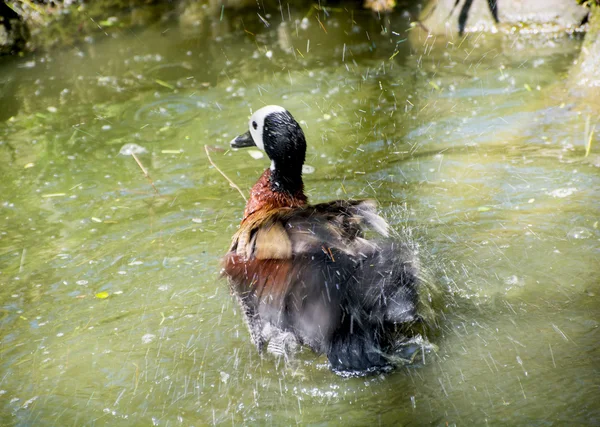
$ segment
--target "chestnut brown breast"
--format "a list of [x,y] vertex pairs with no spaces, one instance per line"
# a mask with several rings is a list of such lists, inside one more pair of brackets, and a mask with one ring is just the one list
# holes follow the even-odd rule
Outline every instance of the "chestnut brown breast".
[[266,169],[257,182],[253,187],[250,194],[250,198],[247,203],[244,213],[243,223],[248,217],[261,211],[267,212],[273,209],[280,208],[293,208],[303,206],[307,204],[307,198],[302,190],[293,195],[286,192],[274,192],[271,188],[270,177],[271,179],[271,169]]

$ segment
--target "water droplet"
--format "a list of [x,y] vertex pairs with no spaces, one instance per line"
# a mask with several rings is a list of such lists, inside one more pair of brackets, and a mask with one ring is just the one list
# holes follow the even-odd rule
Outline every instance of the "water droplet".
[[147,153],[147,150],[143,147],[139,145],[132,143],[127,143],[120,148],[119,154],[123,155],[140,154]]
[[142,336],[142,343],[144,344],[148,344],[154,341],[156,337],[154,334],[146,334]]
[[562,198],[567,197],[571,195],[576,192],[577,192],[577,188],[570,187],[572,188],[562,188],[554,190],[551,192],[547,192],[547,194],[553,197],[558,198]]
[[258,150],[248,150],[248,153],[252,158],[257,159],[262,159],[264,156],[263,152],[262,152]]
[[591,237],[592,237],[592,232],[588,229],[584,227],[576,227],[572,229],[567,233],[567,237],[571,239],[587,239]]

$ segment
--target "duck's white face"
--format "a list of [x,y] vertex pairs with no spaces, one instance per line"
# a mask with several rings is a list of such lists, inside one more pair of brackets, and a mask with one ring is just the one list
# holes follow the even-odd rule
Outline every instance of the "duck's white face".
[[263,138],[264,126],[265,118],[272,113],[285,112],[285,108],[275,105],[270,105],[263,107],[253,113],[249,120],[249,130],[253,140],[257,147],[263,151],[265,151]]
[[300,176],[302,165],[305,159],[306,143],[303,131],[291,114],[283,106],[269,105],[256,111],[249,119],[247,132],[233,139],[230,144],[232,148],[239,148],[255,146],[266,153],[271,160],[271,170],[275,171],[279,167],[288,171],[292,170]]

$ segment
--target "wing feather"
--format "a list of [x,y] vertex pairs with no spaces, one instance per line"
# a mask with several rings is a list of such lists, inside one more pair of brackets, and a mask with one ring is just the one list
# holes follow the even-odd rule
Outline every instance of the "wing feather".
[[264,328],[273,327],[282,331],[291,330],[306,344],[319,351],[328,352],[325,347],[343,320],[342,306],[348,306],[349,292],[363,292],[356,287],[358,265],[374,258],[380,249],[377,244],[364,238],[363,233],[367,228],[387,236],[387,222],[376,213],[375,201],[342,201],[344,200],[297,208],[282,208],[259,212],[246,219],[234,237],[230,250],[224,261],[224,273],[228,276],[232,290],[238,297],[244,308],[254,342],[260,350],[268,338]]
[[332,202],[297,208],[281,208],[262,212],[247,219],[233,238],[231,250],[248,259],[254,258],[263,259],[287,259],[302,253],[309,253],[324,246],[336,248],[350,255],[355,255],[363,249],[365,241],[362,237],[365,230],[369,229],[388,237],[388,224],[376,211],[376,203],[370,200],[360,201],[339,200]]
[[290,239],[281,222],[275,222],[268,226],[264,226],[257,229],[252,242],[252,254],[255,258],[260,260],[275,259],[290,259],[292,256],[292,245]]

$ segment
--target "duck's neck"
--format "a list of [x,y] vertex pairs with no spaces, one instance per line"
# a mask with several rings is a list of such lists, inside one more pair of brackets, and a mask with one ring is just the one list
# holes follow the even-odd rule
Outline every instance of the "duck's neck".
[[290,166],[283,172],[275,166],[275,162],[272,163],[270,170],[270,183],[272,191],[280,193],[287,193],[293,195],[303,192],[302,170],[301,167],[297,168]]
[[307,198],[303,191],[303,183],[300,174],[297,179],[292,179],[285,177],[276,170],[267,169],[262,175],[252,189],[250,194],[250,198],[247,202],[242,223],[251,215],[258,211],[286,207],[294,208],[303,206],[307,204]]

